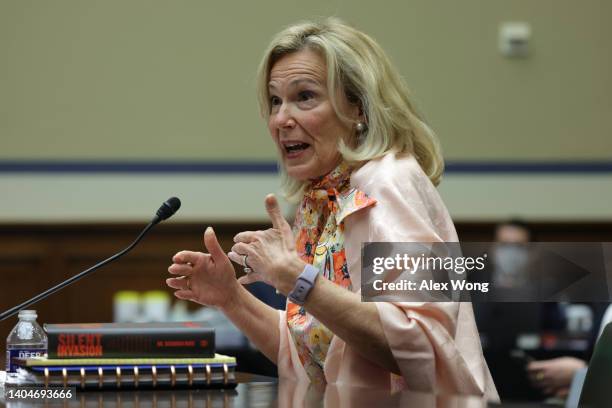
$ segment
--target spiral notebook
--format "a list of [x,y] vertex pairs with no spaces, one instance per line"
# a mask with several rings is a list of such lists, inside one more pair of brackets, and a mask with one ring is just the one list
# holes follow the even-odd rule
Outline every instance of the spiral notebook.
[[211,358],[147,358],[125,359],[51,359],[41,358],[19,359],[14,360],[19,367],[18,372],[22,384],[39,384],[47,387],[52,386],[75,387],[82,390],[93,389],[138,389],[191,387],[196,388],[231,388],[236,386],[235,372],[236,358],[217,354]]

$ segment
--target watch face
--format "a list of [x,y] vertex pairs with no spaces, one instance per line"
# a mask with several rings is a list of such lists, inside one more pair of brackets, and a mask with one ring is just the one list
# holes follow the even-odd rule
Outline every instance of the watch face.
[[310,282],[301,277],[299,277],[293,290],[289,295],[290,300],[295,303],[299,305],[303,305],[305,298],[309,291],[312,286]]
[[301,306],[303,305],[303,301],[302,300],[295,297],[291,294],[289,294],[288,299],[293,303]]

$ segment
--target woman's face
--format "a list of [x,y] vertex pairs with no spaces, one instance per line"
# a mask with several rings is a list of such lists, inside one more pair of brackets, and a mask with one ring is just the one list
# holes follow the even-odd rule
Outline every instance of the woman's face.
[[[271,111],[268,122],[269,131],[279,150],[286,173],[293,178],[300,180],[313,179],[327,174],[339,164],[341,157],[337,149],[339,138],[347,138],[352,130],[351,125],[342,122],[336,114],[331,104],[327,87],[326,66],[324,59],[316,52],[309,50],[302,50],[281,57],[272,67],[270,72],[269,89]],[[359,111],[357,107],[348,104],[344,95],[337,95],[338,105],[348,116],[357,118]]]

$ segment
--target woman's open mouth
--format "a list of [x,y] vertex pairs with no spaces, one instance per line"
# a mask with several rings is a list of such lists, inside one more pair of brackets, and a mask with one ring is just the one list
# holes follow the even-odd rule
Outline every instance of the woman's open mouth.
[[299,157],[304,151],[310,147],[310,144],[306,143],[296,142],[283,142],[283,147],[286,153],[286,157],[291,159]]

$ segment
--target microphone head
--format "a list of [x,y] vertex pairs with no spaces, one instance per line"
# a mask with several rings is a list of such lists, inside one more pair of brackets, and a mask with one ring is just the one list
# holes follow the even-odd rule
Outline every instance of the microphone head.
[[171,217],[179,209],[181,205],[181,201],[176,197],[171,197],[163,203],[157,211],[155,219],[154,217],[155,222],[159,222],[167,219]]

